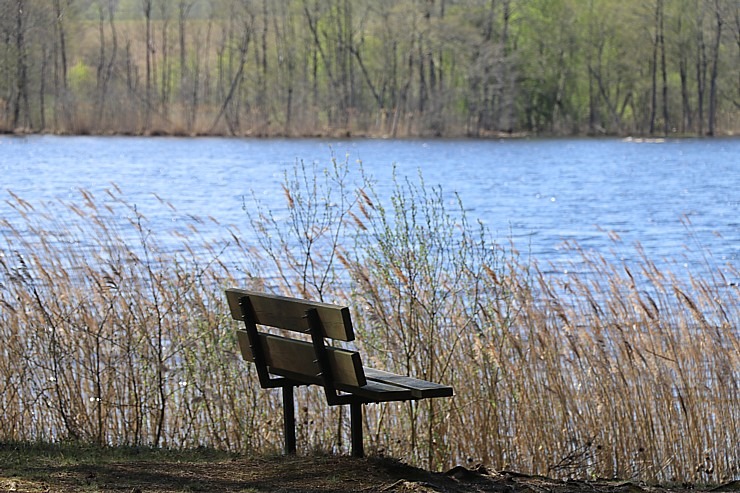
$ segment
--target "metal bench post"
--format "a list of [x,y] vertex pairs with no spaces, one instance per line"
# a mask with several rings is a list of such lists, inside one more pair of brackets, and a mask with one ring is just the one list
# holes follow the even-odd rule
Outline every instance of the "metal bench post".
[[296,454],[296,446],[295,415],[294,395],[293,391],[294,387],[293,382],[288,379],[281,377],[274,378],[270,377],[269,370],[265,362],[264,350],[260,342],[252,304],[248,296],[244,296],[239,299],[241,313],[247,333],[252,354],[262,388],[274,388],[278,386],[282,388],[284,423],[284,451],[286,455]]
[[284,453],[287,455],[292,455],[296,454],[296,442],[295,419],[295,413],[293,387],[292,385],[287,385],[282,387],[283,406],[284,416],[284,440],[285,438]]
[[310,309],[305,312],[317,362],[320,371],[319,375],[322,380],[326,398],[329,405],[350,405],[351,437],[352,457],[364,457],[362,421],[362,401],[354,396],[350,395],[339,395],[335,387],[327,350],[323,338],[321,321],[316,309]]
[[360,458],[364,457],[363,439],[362,404],[358,402],[352,402],[350,406],[351,434],[352,456],[355,457]]

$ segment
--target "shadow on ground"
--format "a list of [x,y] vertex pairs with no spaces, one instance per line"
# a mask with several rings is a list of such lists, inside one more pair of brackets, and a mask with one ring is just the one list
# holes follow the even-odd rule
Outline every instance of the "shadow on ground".
[[445,473],[433,473],[406,465],[392,459],[376,458],[357,459],[343,456],[273,457],[247,458],[222,454],[201,456],[183,455],[161,457],[155,453],[114,455],[78,454],[56,452],[39,454],[17,446],[0,445],[0,491],[35,492],[120,492],[135,493],[184,492],[279,492],[286,493],[309,492],[486,492],[617,493],[710,491],[715,492],[740,491],[740,480],[702,490],[694,485],[684,485],[673,488],[646,485],[628,481],[564,481],[510,472],[491,472],[481,468],[474,470],[457,467]]

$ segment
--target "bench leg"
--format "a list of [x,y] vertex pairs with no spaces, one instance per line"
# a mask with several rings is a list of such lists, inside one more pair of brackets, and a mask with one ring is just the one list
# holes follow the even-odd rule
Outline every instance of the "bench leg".
[[295,412],[293,390],[294,386],[283,386],[282,389],[283,399],[284,423],[284,432],[285,446],[284,451],[286,455],[294,455],[296,451]]
[[352,456],[360,458],[364,457],[362,421],[362,403],[350,403],[351,434]]

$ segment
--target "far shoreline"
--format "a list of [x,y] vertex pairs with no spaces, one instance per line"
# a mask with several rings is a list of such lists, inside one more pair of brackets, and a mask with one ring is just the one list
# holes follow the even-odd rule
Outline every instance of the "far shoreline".
[[522,131],[518,132],[489,132],[476,135],[467,133],[391,135],[381,133],[332,129],[310,133],[260,132],[244,132],[237,134],[217,132],[191,132],[156,130],[116,132],[112,131],[92,131],[74,132],[20,128],[12,129],[0,128],[0,135],[22,137],[26,136],[95,137],[209,138],[226,138],[270,140],[290,139],[299,140],[322,139],[347,140],[396,140],[400,141],[431,140],[445,141],[450,140],[490,141],[499,140],[546,140],[595,139],[606,138],[637,142],[653,142],[663,139],[679,140],[700,139],[722,139],[739,137],[734,132],[729,131],[714,135],[701,135],[693,133],[653,134],[631,133],[538,133]]

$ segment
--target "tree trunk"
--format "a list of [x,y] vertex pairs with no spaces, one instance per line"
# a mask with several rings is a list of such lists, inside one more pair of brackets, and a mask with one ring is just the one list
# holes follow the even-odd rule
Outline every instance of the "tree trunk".
[[93,128],[100,128],[105,102],[105,85],[103,81],[106,53],[105,55],[106,44],[104,28],[105,24],[105,11],[101,0],[98,3],[98,39],[99,41],[98,60],[96,68],[96,81],[97,87],[96,108]]
[[358,105],[356,92],[355,81],[354,59],[352,56],[352,51],[354,48],[353,13],[352,8],[352,2],[345,0],[344,5],[344,14],[345,20],[344,25],[345,33],[344,37],[346,46],[344,53],[345,62],[347,66],[348,74],[348,101],[347,105],[348,111],[355,111]]
[[[245,26],[238,48],[240,58],[239,59],[236,72],[231,79],[228,92],[225,96],[221,105],[219,112],[211,125],[210,132],[214,131],[218,125],[220,120],[225,114],[236,93],[238,88],[242,82],[244,69],[247,60],[248,48],[251,36],[251,29]],[[235,134],[235,129],[227,116],[226,121],[227,125],[232,135]]]
[[162,23],[161,40],[161,50],[160,85],[159,105],[161,113],[166,120],[169,114],[169,106],[171,87],[171,61],[169,55],[169,38],[170,12],[168,7],[169,3],[165,2],[160,2],[160,22]]
[[142,0],[143,11],[145,18],[145,91],[145,106],[144,129],[149,130],[151,123],[151,105],[152,83],[152,55],[153,49],[151,35],[151,20],[152,0]]
[[[113,70],[117,56],[118,44],[118,37],[115,22],[116,3],[112,0],[108,0],[108,20],[111,33],[111,52],[107,62],[101,59],[101,64],[104,64],[101,77],[99,77],[99,99],[98,106],[97,127],[101,124],[108,98],[108,91],[113,74]],[[112,130],[120,131],[120,128]]]
[[500,85],[501,89],[499,97],[499,105],[500,113],[497,119],[497,128],[510,133],[513,131],[514,121],[514,113],[515,79],[512,70],[513,66],[510,59],[509,36],[509,31],[511,16],[511,0],[504,0],[503,5],[503,20],[501,42],[501,50],[502,56],[499,73],[501,82]]
[[653,135],[655,131],[655,122],[657,110],[657,60],[659,40],[660,35],[659,30],[660,4],[662,0],[658,0],[656,4],[655,15],[655,35],[653,40],[653,44],[651,68],[651,101],[649,127],[649,134]]
[[45,104],[46,82],[46,75],[48,63],[49,51],[45,41],[42,45],[42,51],[40,72],[39,97],[39,113],[40,119],[39,128],[42,132],[46,127],[46,111]]
[[659,10],[659,34],[661,57],[662,89],[662,102],[664,125],[664,134],[668,135],[670,131],[668,101],[668,90],[667,75],[665,50],[664,31],[664,5],[663,0],[658,0]]
[[710,78],[710,90],[708,131],[708,135],[713,136],[716,134],[717,91],[718,77],[719,51],[723,21],[719,0],[715,0],[714,4],[715,8],[715,15],[716,25],[715,40],[712,55],[712,66]]
[[[60,0],[54,0],[54,11],[56,18],[55,26],[56,26],[59,42],[58,48],[61,60],[61,77],[62,87],[66,89],[67,85],[67,64],[66,41],[63,20],[64,14],[60,4]],[[68,1],[68,6],[73,2]]]
[[261,34],[261,66],[263,77],[262,82],[264,91],[266,91],[266,87],[268,72],[267,42],[267,40],[269,29],[268,23],[269,19],[268,6],[268,0],[263,0],[262,8],[263,6],[263,24]]
[[[180,79],[179,104],[183,111],[186,121],[187,132],[190,132],[192,128],[192,122],[187,109],[189,99],[188,95],[193,82],[190,78],[189,69],[187,65],[186,52],[186,30],[188,15],[193,5],[193,1],[179,0],[178,7],[178,33],[179,51]],[[195,50],[197,54],[198,49],[196,46]]]
[[680,40],[679,47],[679,73],[681,84],[681,92],[682,110],[681,126],[680,130],[683,135],[692,125],[691,110],[689,95],[688,80],[688,58],[689,48],[688,43],[685,42],[683,32],[683,12],[679,12],[677,23],[677,35]]
[[706,81],[707,60],[706,53],[706,46],[704,42],[703,28],[704,20],[704,0],[697,0],[696,5],[697,12],[701,15],[697,21],[697,47],[696,68],[697,90],[697,111],[698,131],[699,135],[703,135],[704,131],[704,100]]
[[588,133],[593,135],[595,133],[596,119],[596,93],[594,87],[593,64],[593,45],[595,33],[594,32],[594,21],[593,17],[594,13],[593,4],[593,0],[589,1],[589,20],[588,39],[589,41],[587,51],[587,65],[588,87],[589,112],[588,125]]
[[692,127],[692,123],[691,110],[688,89],[688,81],[687,66],[688,62],[683,54],[679,61],[679,68],[681,84],[682,110],[681,133],[685,133],[688,129]]
[[[54,27],[55,34],[58,41],[54,46],[54,97],[53,124],[56,129],[59,129],[59,113],[64,114],[66,106],[67,90],[67,59],[66,36],[63,20],[64,18],[64,11],[59,0],[54,0],[53,6],[55,18]],[[69,6],[72,2],[68,0],[67,5]]]
[[[15,37],[16,59],[16,89],[13,104],[13,110],[12,127],[17,129],[22,122],[28,127],[32,127],[29,98],[28,99],[27,58],[25,39],[25,24],[24,20],[25,10],[25,4],[24,0],[16,0],[16,14]],[[21,121],[21,110],[25,115],[25,119]]]
[[420,116],[425,112],[425,105],[428,97],[425,73],[424,54],[424,44],[423,33],[419,33],[418,44],[418,57],[419,61],[418,66],[418,79],[419,84],[418,103],[417,109]]
[[[320,37],[318,24],[319,10],[319,4],[318,0],[314,3],[313,12],[308,7],[307,0],[303,0],[304,12],[313,41],[313,48],[322,61],[329,81],[329,86],[332,92],[336,92],[338,88],[332,64],[323,48]],[[317,58],[314,53],[314,98],[318,94],[317,73],[318,67]],[[326,108],[329,114],[329,120],[331,124],[332,119],[331,115],[332,111],[336,109],[333,105],[327,104]]]

